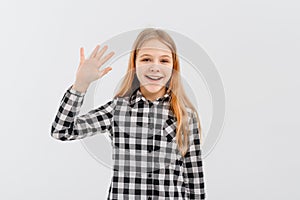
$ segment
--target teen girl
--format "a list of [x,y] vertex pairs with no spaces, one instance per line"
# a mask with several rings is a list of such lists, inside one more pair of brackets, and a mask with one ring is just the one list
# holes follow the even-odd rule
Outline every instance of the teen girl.
[[78,116],[85,95],[90,83],[100,78],[109,72],[113,68],[109,67],[99,70],[102,65],[113,56],[114,52],[102,57],[108,47],[104,47],[99,51],[100,46],[98,44],[88,59],[85,58],[83,48],[80,49],[80,63],[76,75],[76,82],[68,88],[61,101],[59,109],[51,128],[51,136],[58,140],[67,141],[84,138],[95,134],[108,132],[112,141],[114,162],[113,173],[107,199],[164,199],[202,199],[206,198],[201,150],[202,138],[200,123],[197,112],[185,93],[181,82],[179,61],[175,44],[172,38],[163,30],[151,28],[146,28],[138,35],[133,45],[126,75],[117,93],[111,101],[83,115]]

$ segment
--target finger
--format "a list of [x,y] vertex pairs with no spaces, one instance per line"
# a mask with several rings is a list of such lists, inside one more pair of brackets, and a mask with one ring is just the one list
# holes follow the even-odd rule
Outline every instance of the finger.
[[84,51],[83,47],[81,47],[80,50],[80,63],[81,63],[85,60]]
[[104,69],[98,72],[100,73],[98,74],[100,79],[102,77],[110,71],[112,70],[112,67],[108,67]]
[[108,47],[106,44],[100,51],[99,53],[95,55],[95,58],[99,60],[107,49]]
[[95,57],[95,56],[97,52],[100,47],[100,45],[97,45],[91,54],[89,58]]
[[100,67],[102,65],[115,54],[115,52],[111,52],[105,56],[101,61],[100,59],[99,66]]

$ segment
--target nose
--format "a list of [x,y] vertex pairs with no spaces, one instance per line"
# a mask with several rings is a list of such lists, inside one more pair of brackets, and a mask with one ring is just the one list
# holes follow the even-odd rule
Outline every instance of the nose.
[[149,67],[149,69],[152,73],[153,72],[159,72],[160,71],[160,67],[156,64],[152,65]]

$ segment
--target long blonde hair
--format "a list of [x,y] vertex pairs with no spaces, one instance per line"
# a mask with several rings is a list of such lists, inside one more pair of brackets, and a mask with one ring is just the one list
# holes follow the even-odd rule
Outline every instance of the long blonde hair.
[[[127,71],[118,91],[114,97],[122,97],[132,93],[135,88],[134,87],[139,84],[135,71],[135,62],[138,51],[145,42],[152,39],[156,39],[158,40],[170,48],[172,52],[173,64],[173,69],[177,73],[173,73],[170,79],[167,84],[168,86],[168,91],[171,91],[171,95],[170,108],[174,114],[177,120],[176,137],[176,141],[179,150],[182,156],[184,157],[188,149],[189,143],[188,130],[188,113],[186,107],[190,108],[196,115],[197,119],[197,123],[198,129],[200,136],[200,143],[202,143],[202,131],[199,118],[197,111],[187,96],[182,85],[180,77],[180,70],[179,59],[177,55],[177,51],[175,43],[169,34],[164,31],[160,29],[151,28],[147,28],[140,32],[135,41],[132,47],[132,52],[131,50]],[[183,141],[182,137],[181,132],[183,132]]]

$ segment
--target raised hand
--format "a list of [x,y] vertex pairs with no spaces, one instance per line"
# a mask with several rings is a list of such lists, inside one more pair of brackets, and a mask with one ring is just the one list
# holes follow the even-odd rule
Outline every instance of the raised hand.
[[88,59],[85,59],[84,50],[82,46],[80,49],[80,63],[76,73],[76,80],[73,86],[73,90],[74,89],[81,92],[85,92],[90,84],[91,83],[96,80],[99,79],[109,72],[113,68],[111,67],[106,67],[105,69],[99,70],[102,65],[106,62],[114,55],[113,51],[103,57],[103,55],[107,49],[109,47],[106,45],[98,52],[100,45],[97,45],[95,49],[93,51]]

